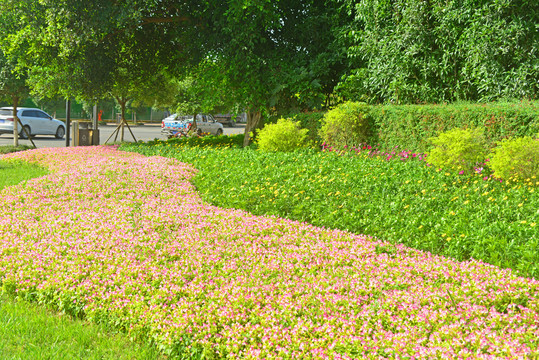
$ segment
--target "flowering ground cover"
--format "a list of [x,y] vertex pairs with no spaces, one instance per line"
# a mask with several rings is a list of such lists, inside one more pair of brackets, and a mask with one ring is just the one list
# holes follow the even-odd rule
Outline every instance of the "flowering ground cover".
[[0,194],[0,277],[4,291],[43,303],[50,303],[69,313],[124,329],[132,335],[154,341],[164,353],[183,358],[310,359],[405,358],[520,358],[537,353],[539,346],[539,282],[477,261],[461,262],[343,231],[327,229],[280,218],[255,216],[243,211],[218,208],[203,202],[189,181],[196,172],[191,166],[161,157],[147,157],[118,151],[112,147],[73,148],[33,150],[6,156],[36,162],[51,169],[50,174],[23,184],[3,189]]
[[203,199],[217,206],[243,209],[258,215],[267,214],[377,237],[385,240],[461,260],[478,259],[494,265],[519,271],[521,275],[539,278],[539,179],[530,179],[524,183],[509,181],[502,183],[482,174],[462,175],[438,170],[426,164],[419,156],[401,152],[389,153],[373,157],[369,148],[362,152],[348,151],[343,153],[310,151],[290,153],[268,153],[247,149],[186,147],[177,143],[157,141],[150,144],[132,144],[121,148],[149,155],[162,155],[193,164],[200,171],[193,181]]

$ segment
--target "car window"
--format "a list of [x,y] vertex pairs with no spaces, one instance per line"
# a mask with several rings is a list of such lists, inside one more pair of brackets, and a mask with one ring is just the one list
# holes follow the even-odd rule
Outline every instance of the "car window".
[[35,112],[36,111],[30,110],[24,110],[23,112],[22,110],[21,116],[30,117],[36,117]]
[[40,111],[37,111],[36,109],[35,114],[36,112],[36,117],[44,118],[46,119],[50,119],[50,116],[44,112]]
[[0,109],[0,115],[12,115],[13,111],[8,109]]

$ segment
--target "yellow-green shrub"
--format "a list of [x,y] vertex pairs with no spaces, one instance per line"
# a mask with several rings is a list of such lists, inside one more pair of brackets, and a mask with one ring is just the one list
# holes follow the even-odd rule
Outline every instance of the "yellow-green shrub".
[[526,137],[507,139],[503,140],[493,151],[490,155],[489,167],[493,170],[493,175],[498,178],[505,179],[511,179],[509,178],[524,180],[530,179],[528,181],[536,185],[539,180],[539,140],[526,135]]
[[371,120],[370,115],[371,107],[367,104],[355,102],[346,102],[327,112],[322,119],[322,126],[319,132],[321,139],[328,145],[339,148],[346,146],[356,146],[367,142],[370,131]]
[[286,152],[293,151],[299,148],[306,147],[310,144],[307,140],[308,129],[300,129],[299,122],[295,122],[290,119],[281,118],[276,123],[267,125],[259,131],[257,138],[257,144],[259,149],[265,151],[281,151]]
[[486,152],[486,148],[482,128],[468,129],[455,128],[440,134],[436,137],[429,139],[434,147],[428,154],[427,161],[437,167],[457,171],[463,171],[469,173],[473,171],[475,166],[485,160]]

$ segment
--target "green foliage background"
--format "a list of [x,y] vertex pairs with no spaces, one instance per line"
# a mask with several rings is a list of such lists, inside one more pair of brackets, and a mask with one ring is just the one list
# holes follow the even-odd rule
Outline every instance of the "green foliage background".
[[348,53],[352,60],[351,70],[340,84],[341,94],[349,99],[382,103],[408,104],[462,101],[490,101],[503,98],[536,99],[539,92],[539,9],[535,0],[474,0],[462,1],[384,0],[362,1],[344,0],[346,8],[355,18],[347,28],[346,35],[350,42]]

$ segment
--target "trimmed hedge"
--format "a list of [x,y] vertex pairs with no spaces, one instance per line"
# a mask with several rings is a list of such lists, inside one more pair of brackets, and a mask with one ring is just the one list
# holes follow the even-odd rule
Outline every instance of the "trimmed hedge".
[[487,146],[492,148],[500,140],[512,137],[535,136],[539,131],[539,102],[471,104],[433,105],[391,105],[375,106],[371,114],[374,119],[376,131],[374,137],[370,139],[370,144],[377,144],[384,149],[398,147],[419,152],[425,152],[431,148],[428,139],[454,128],[461,128],[478,127],[483,128]]
[[[369,138],[368,143],[380,149],[386,150],[396,147],[417,152],[427,152],[432,146],[429,139],[454,128],[474,128],[478,127],[483,129],[487,146],[492,149],[497,142],[507,138],[528,136],[535,137],[539,132],[539,101],[529,102],[474,104],[469,103],[433,105],[371,105],[370,115],[374,124],[374,130]],[[302,128],[309,128],[309,135],[315,143],[320,144],[321,140],[319,133],[325,112],[299,113],[294,117],[288,116],[300,122]]]
[[213,147],[217,148],[221,147],[225,148],[230,147],[234,147],[241,148],[243,145],[244,134],[234,134],[236,135],[220,136],[213,136],[213,135],[198,137],[200,136],[193,136],[176,138],[172,138],[165,141],[156,138],[156,139],[148,142],[149,145],[155,146],[159,146],[164,144],[171,145],[183,146],[198,147]]

